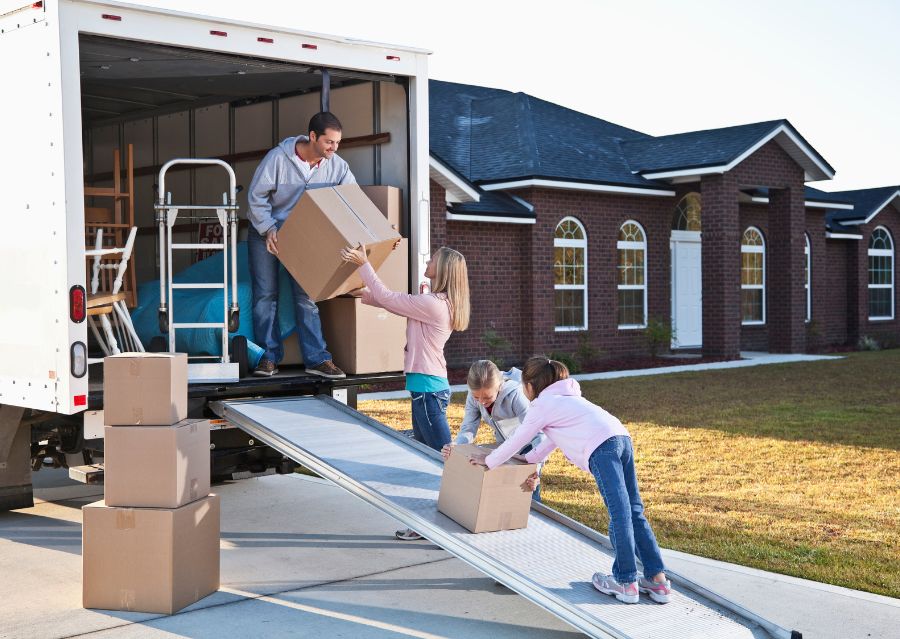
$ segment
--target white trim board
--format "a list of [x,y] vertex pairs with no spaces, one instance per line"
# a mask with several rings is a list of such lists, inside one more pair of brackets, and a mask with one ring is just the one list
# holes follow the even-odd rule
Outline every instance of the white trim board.
[[594,192],[602,192],[626,194],[658,196],[675,196],[675,191],[637,187],[628,187],[541,179],[526,179],[514,181],[480,185],[481,190],[488,191],[505,190],[518,188],[537,187],[565,190],[576,190]]
[[802,164],[802,157],[807,158],[821,172],[815,176],[806,170],[806,180],[813,181],[824,179],[830,179],[834,177],[834,171],[830,169],[817,158],[808,145],[803,142],[790,130],[786,124],[782,124],[761,139],[732,161],[726,164],[709,167],[642,173],[643,177],[650,179],[669,179],[682,177],[724,173],[731,170],[737,165],[755,152],[765,144],[780,135],[784,135],[801,154],[799,158],[782,141],[778,141],[782,148],[800,164]]
[[492,222],[493,223],[520,224],[536,224],[536,218],[524,218],[497,216],[486,216],[470,214],[454,214],[447,210],[446,219],[450,221]]
[[445,189],[447,195],[448,201],[461,202],[480,202],[480,196],[479,192],[448,167],[433,156],[429,156],[429,177]]

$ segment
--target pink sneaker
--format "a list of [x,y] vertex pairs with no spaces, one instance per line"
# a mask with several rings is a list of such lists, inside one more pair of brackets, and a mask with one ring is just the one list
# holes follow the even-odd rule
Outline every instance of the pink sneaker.
[[663,604],[670,602],[671,588],[671,582],[667,579],[662,583],[655,582],[652,580],[641,577],[638,583],[639,591],[643,593],[647,593],[653,601]]
[[614,596],[618,600],[624,603],[633,604],[638,603],[639,599],[639,593],[637,581],[624,584],[618,583],[612,576],[599,573],[595,573],[592,578],[592,583],[595,588],[602,593]]

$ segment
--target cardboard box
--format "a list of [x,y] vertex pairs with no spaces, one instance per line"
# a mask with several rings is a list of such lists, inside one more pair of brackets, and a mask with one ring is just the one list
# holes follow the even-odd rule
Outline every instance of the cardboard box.
[[187,356],[183,353],[123,353],[104,358],[104,419],[107,426],[141,425],[173,425],[187,417]]
[[397,371],[403,370],[406,339],[406,318],[395,315],[383,309],[363,304],[359,297],[342,297],[320,303],[320,315],[326,343],[336,365],[351,374]]
[[303,363],[302,353],[300,349],[298,332],[296,330],[287,337],[283,339],[283,347],[284,355],[280,365],[299,365]]
[[399,232],[402,232],[401,222],[402,204],[402,190],[396,187],[390,186],[361,186],[361,188],[366,195],[388,220],[392,227]]
[[403,238],[397,248],[391,252],[384,262],[376,271],[379,277],[388,289],[404,293],[409,292],[409,239]]
[[218,590],[220,562],[219,554],[220,508],[219,498],[214,494],[177,509],[142,509],[108,507],[102,501],[83,506],[83,607],[89,608],[171,614]]
[[526,528],[531,504],[532,492],[522,487],[526,479],[536,471],[536,465],[512,460],[492,470],[469,463],[468,456],[473,452],[487,452],[487,450],[472,444],[453,446],[450,457],[445,461],[437,509],[473,533]]
[[369,260],[376,271],[389,255],[396,240],[400,238],[399,232],[391,228],[386,218],[355,183],[341,186],[307,190],[293,210],[278,234],[279,259],[288,271],[314,301],[326,300],[362,287],[363,283],[356,266],[341,260],[340,250],[348,246],[366,245]]
[[207,496],[210,490],[210,422],[204,419],[188,419],[171,426],[106,427],[104,449],[104,499],[107,506],[163,508],[176,508]]

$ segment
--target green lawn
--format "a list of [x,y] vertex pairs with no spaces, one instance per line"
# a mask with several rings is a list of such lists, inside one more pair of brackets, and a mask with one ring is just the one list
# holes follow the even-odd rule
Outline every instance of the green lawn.
[[[649,518],[662,546],[699,555],[900,598],[900,422],[900,349],[868,353],[854,353],[840,360],[583,382],[584,395],[621,418],[633,435],[641,489]],[[605,533],[608,519],[592,477],[568,463],[557,450],[543,472],[543,500],[550,506]],[[409,401],[359,402],[361,410],[397,428],[409,428]],[[455,395],[448,414],[454,432],[461,421],[464,395]],[[485,426],[480,441],[491,440]]]

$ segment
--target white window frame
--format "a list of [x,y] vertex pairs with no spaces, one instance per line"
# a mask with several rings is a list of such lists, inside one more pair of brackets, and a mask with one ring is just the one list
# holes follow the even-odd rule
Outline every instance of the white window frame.
[[[616,259],[617,304],[618,305],[618,291],[625,290],[643,290],[643,314],[644,322],[641,324],[620,324],[616,327],[621,330],[630,330],[643,329],[647,327],[648,316],[648,284],[647,280],[648,272],[648,267],[647,234],[643,226],[635,220],[630,219],[623,222],[617,231]],[[618,283],[618,250],[643,250],[643,285],[624,285]],[[643,242],[635,242],[618,240],[618,235],[622,228],[629,224],[633,224],[639,228],[643,237]],[[616,311],[618,316],[618,306]]]
[[805,250],[806,272],[805,284],[806,294],[806,322],[809,323],[812,319],[811,292],[811,280],[812,276],[811,269],[811,245],[808,233],[804,233],[805,239]]
[[[741,320],[742,326],[757,326],[766,324],[767,307],[766,300],[766,281],[767,276],[766,269],[766,242],[765,237],[759,228],[753,226],[749,226],[741,233],[741,254],[746,253],[762,253],[762,285],[750,284],[746,285],[741,282],[741,290],[762,290],[762,320]],[[743,245],[743,237],[748,230],[752,230],[759,234],[762,241],[761,246],[747,245]]]
[[[584,261],[584,275],[583,284],[554,284],[554,328],[555,332],[587,331],[588,325],[588,244],[586,227],[582,222],[573,216],[566,216],[561,219],[554,228],[554,234],[553,243],[554,249],[560,247],[570,247],[583,249]],[[583,324],[579,326],[555,326],[555,294],[556,290],[583,290]],[[579,240],[556,238],[556,230],[567,221],[574,222],[581,230],[584,239]]]
[[[867,291],[874,289],[890,289],[891,312],[889,316],[868,316],[868,310],[869,300],[867,295],[867,315],[869,321],[892,321],[895,317],[895,295],[894,288],[896,275],[895,246],[894,240],[888,229],[883,226],[877,226],[872,233],[872,238],[878,230],[884,231],[890,243],[890,249],[875,249],[871,248],[871,236],[869,242],[870,246],[867,249],[867,261],[866,265],[867,283]],[[868,277],[869,273],[868,258],[872,256],[885,256],[890,257],[891,277],[891,284],[868,284]]]

